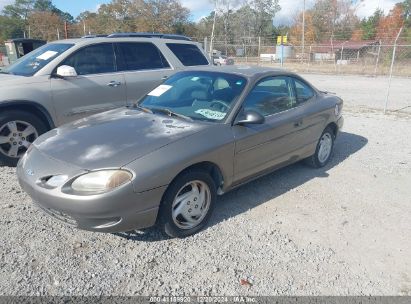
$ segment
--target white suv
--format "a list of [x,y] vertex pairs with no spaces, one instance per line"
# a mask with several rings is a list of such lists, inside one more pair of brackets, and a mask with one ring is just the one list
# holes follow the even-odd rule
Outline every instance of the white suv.
[[96,113],[133,103],[174,73],[188,66],[208,66],[210,62],[200,45],[183,36],[173,35],[135,33],[122,33],[107,36],[56,41],[35,50],[0,72],[0,164],[13,166],[37,137],[43,133],[60,125]]

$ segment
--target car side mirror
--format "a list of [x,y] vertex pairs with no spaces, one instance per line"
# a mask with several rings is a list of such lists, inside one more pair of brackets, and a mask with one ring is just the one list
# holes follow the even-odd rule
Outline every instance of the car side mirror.
[[63,65],[57,68],[56,76],[61,77],[59,78],[74,77],[78,76],[78,75],[74,67],[69,66],[65,65]]
[[258,124],[263,124],[265,121],[265,117],[259,113],[253,110],[245,110],[238,121],[237,120],[236,125]]

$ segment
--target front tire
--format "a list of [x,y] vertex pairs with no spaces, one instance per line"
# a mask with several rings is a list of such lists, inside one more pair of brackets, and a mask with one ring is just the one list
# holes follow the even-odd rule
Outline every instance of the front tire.
[[3,165],[12,167],[17,165],[18,161],[24,154],[32,143],[42,134],[46,132],[47,128],[44,122],[36,116],[22,111],[14,110],[6,111],[0,114],[0,165]]
[[331,158],[334,145],[335,137],[333,130],[328,126],[323,132],[317,144],[316,150],[314,154],[310,157],[306,159],[306,163],[310,166],[314,168],[321,168],[325,166],[329,162]]
[[170,185],[165,194],[160,208],[159,221],[161,228],[168,236],[182,238],[192,235],[203,229],[206,225],[213,212],[217,195],[214,181],[207,172],[197,171],[188,171],[177,177]]

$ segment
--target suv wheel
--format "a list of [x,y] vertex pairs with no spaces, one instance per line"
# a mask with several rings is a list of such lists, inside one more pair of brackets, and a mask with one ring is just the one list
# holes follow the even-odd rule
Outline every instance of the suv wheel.
[[213,211],[216,199],[216,187],[214,182],[208,174],[202,171],[188,171],[176,179],[168,188],[160,208],[160,222],[162,230],[169,236],[182,238],[196,233],[205,227]]
[[28,148],[41,134],[46,132],[47,128],[43,121],[34,115],[21,111],[14,110],[16,111],[6,111],[0,114],[0,165],[12,166],[16,166],[18,161],[24,154]]

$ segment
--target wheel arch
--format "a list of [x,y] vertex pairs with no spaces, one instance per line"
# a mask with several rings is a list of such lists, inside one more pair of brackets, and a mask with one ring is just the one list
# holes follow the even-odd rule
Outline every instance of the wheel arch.
[[16,100],[14,101],[8,101],[0,103],[0,110],[16,110],[23,111],[34,114],[35,115],[45,123],[49,130],[50,130],[56,127],[52,118],[50,114],[46,108],[38,103],[26,100]]
[[201,162],[193,164],[180,171],[175,177],[170,184],[174,182],[177,178],[188,171],[199,170],[206,172],[209,174],[215,183],[218,193],[222,193],[221,190],[222,186],[224,183],[224,177],[220,168],[218,165],[212,162],[208,161],[203,161],[205,162]]
[[330,128],[333,132],[334,138],[336,138],[339,130],[337,129],[339,129],[337,124],[334,122],[332,122],[328,124],[324,129],[325,131],[325,129]]

